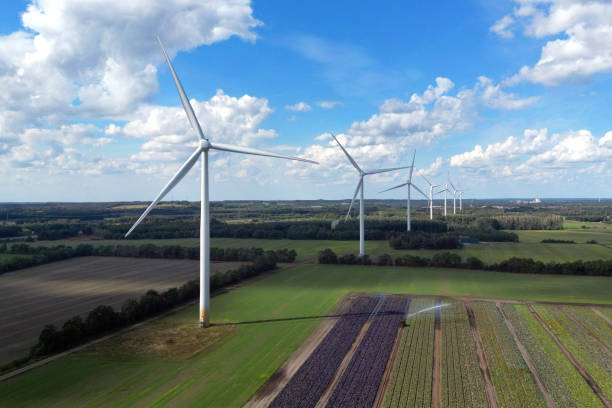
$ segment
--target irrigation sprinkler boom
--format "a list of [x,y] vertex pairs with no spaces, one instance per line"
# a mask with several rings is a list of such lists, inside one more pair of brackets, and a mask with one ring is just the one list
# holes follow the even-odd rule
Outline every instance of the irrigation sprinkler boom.
[[365,217],[364,212],[364,177],[368,175],[376,174],[398,170],[407,168],[411,166],[406,166],[391,168],[386,168],[366,171],[362,170],[351,156],[338,140],[332,132],[331,135],[337,143],[355,169],[359,172],[359,180],[350,204],[345,220],[347,220],[351,212],[353,205],[358,193],[360,193],[360,217],[359,221],[360,229],[360,249],[359,256],[365,256],[365,248],[364,241],[365,237],[364,220]]
[[173,78],[183,106],[192,127],[196,133],[199,143],[196,149],[151,203],[126,234],[127,238],[131,233],[175,185],[179,183],[200,158],[202,159],[201,174],[201,203],[200,226],[200,304],[199,321],[201,327],[209,327],[210,299],[210,237],[209,214],[209,187],[208,154],[210,149],[230,152],[300,161],[318,164],[314,161],[302,158],[284,155],[252,148],[212,142],[205,136],[184,90],[161,41],[158,36],[158,41]]

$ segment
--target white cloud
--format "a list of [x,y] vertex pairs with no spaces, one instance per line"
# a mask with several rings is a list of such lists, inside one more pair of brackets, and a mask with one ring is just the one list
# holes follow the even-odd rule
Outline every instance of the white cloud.
[[501,89],[501,85],[497,85],[493,84],[492,80],[486,77],[482,76],[478,78],[478,82],[476,86],[480,98],[483,105],[494,109],[505,110],[512,110],[521,109],[538,101],[538,97],[519,98],[514,94],[505,92]]
[[506,16],[490,29],[504,36],[507,32],[501,21],[509,22],[514,19],[523,25],[525,35],[537,38],[555,36],[543,46],[539,60],[534,66],[523,66],[517,74],[507,80],[505,84],[512,85],[524,81],[553,86],[563,81],[590,78],[593,74],[612,71],[612,1],[572,0],[515,0],[519,5],[511,16]]
[[509,39],[513,38],[514,34],[508,28],[514,23],[514,19],[510,15],[506,15],[499,20],[491,27],[490,26],[490,31],[494,32],[504,38]]
[[312,107],[308,104],[304,102],[299,102],[293,105],[289,105],[285,106],[285,109],[288,110],[296,112],[303,112],[312,110]]
[[539,181],[563,178],[567,181],[576,172],[589,173],[591,177],[600,176],[611,170],[610,165],[612,161],[612,146],[608,143],[610,139],[610,131],[598,140],[587,130],[570,131],[562,134],[554,134],[549,136],[546,129],[536,130],[527,129],[522,138],[511,136],[501,142],[489,145],[485,148],[477,144],[472,151],[455,155],[450,158],[450,165],[472,174],[478,174],[489,177],[509,177],[514,180]]
[[435,161],[431,163],[429,167],[422,169],[417,170],[417,174],[421,174],[427,176],[435,176],[439,175],[445,162],[443,158],[441,157],[437,157]]
[[253,28],[262,23],[253,18],[249,0],[234,0],[229,4],[223,0],[200,1],[196,0],[164,0],[106,1],[102,3],[96,0],[41,0],[30,3],[22,16],[23,29],[0,38],[0,133],[19,132],[29,125],[52,127],[68,117],[115,117],[131,113],[137,106],[149,100],[157,90],[156,65],[162,62],[162,56],[154,37],[156,33],[162,38],[170,54],[223,40],[235,35],[249,41],[256,40]]
[[341,106],[343,105],[342,102],[336,101],[319,101],[317,102],[316,103],[318,107],[325,109],[332,109],[336,107],[337,106]]

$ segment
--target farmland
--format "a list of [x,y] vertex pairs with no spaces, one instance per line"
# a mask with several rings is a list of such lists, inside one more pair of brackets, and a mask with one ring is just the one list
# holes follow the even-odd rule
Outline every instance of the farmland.
[[[0,287],[2,291],[0,298],[0,310],[4,311],[0,317],[0,365],[24,356],[36,341],[41,330],[47,324],[61,325],[66,320],[78,314],[85,314],[98,305],[105,304],[118,308],[128,298],[142,296],[149,288],[160,291],[171,287],[175,287],[198,277],[198,262],[186,260],[161,260],[126,258],[92,257],[82,257],[25,269],[0,275]],[[213,263],[213,270],[221,271],[237,267],[238,263]]]
[[[532,258],[536,260],[562,262],[578,260],[612,259],[612,247],[598,244],[588,244],[584,242],[593,239],[603,243],[612,240],[612,228],[609,232],[600,233],[579,231],[580,237],[575,244],[540,243],[542,239],[548,238],[569,239],[566,235],[559,236],[558,233],[566,233],[566,231],[516,231],[520,237],[520,242],[483,242],[479,244],[466,244],[462,249],[443,251],[460,254],[464,260],[472,255],[487,263],[494,263],[513,257]],[[315,262],[319,251],[329,248],[338,254],[357,253],[359,244],[354,241],[318,240],[259,239],[213,238],[210,246],[222,248],[248,248],[253,247],[274,250],[285,248],[297,250],[298,255],[296,262]],[[103,240],[74,240],[40,241],[33,244],[46,246],[65,245],[76,246],[83,243],[94,245],[134,245],[149,244],[194,247],[200,243],[196,238],[176,239]],[[366,252],[373,258],[386,252],[394,257],[409,254],[430,257],[441,251],[431,250],[396,250],[390,247],[387,240],[365,241]],[[606,241],[599,236],[603,235]]]
[[[230,324],[232,330],[226,333],[208,332],[194,333],[202,347],[190,348],[185,357],[165,358],[151,347],[136,355],[131,352],[135,339],[146,344],[156,344],[153,338],[160,335],[153,330],[128,332],[108,341],[0,383],[0,405],[7,406],[159,405],[241,406],[277,371],[318,325],[322,318],[341,304],[343,297],[352,292],[402,293],[420,295],[479,296],[484,293],[492,297],[533,301],[563,301],[610,303],[610,280],[602,277],[556,276],[534,276],[463,270],[313,265],[298,265],[267,276],[212,299],[212,322]],[[166,347],[186,348],[178,334],[190,330],[197,314],[194,306],[158,319]],[[445,341],[444,328],[454,321],[465,350],[474,350],[472,336],[464,331],[467,326],[464,309],[458,299],[455,311],[442,309],[442,345]],[[473,352],[466,355],[473,370],[474,360]],[[482,401],[482,394],[470,398]],[[601,313],[608,313],[608,309],[599,307]],[[449,389],[443,382],[441,390]],[[207,340],[208,333],[216,337]],[[410,309],[417,310],[416,302]]]

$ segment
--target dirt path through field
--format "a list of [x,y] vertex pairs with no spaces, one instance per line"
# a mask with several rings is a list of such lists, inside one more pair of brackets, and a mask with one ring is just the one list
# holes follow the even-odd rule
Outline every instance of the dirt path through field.
[[[440,314],[441,312],[439,307],[435,312],[434,329],[434,349],[433,360],[432,381],[432,385],[431,408],[440,408],[441,404],[440,397],[441,385],[440,381],[441,377],[441,337],[442,335]],[[437,298],[436,305],[440,305],[440,298]]]
[[377,394],[373,407],[374,408],[378,408],[382,407],[382,405],[386,391],[391,375],[396,357],[398,353],[399,347],[401,343],[402,333],[402,326],[400,326],[397,332],[394,340],[394,344],[383,375]]
[[612,404],[605,394],[603,392],[597,383],[580,364],[544,321],[533,307],[533,305],[529,304],[527,306],[529,310],[544,329],[548,333],[570,362],[576,369],[607,408],[612,408]]
[[521,342],[517,335],[513,325],[509,320],[500,303],[496,302],[497,309],[503,318],[504,322],[510,333],[520,353],[530,372],[532,377],[541,393],[548,408],[556,408],[557,406],[554,400],[546,388],[537,371],[527,351]]
[[324,408],[327,404],[330,398],[340,379],[344,373],[362,340],[370,326],[372,322],[371,317],[363,326],[361,330],[347,353],[342,361],[331,382],[319,400],[315,407],[316,408]]
[[608,325],[612,326],[612,320],[611,320],[606,316],[598,310],[596,308],[592,307],[591,310],[600,317],[608,323]]
[[490,373],[484,352],[481,338],[476,325],[475,315],[473,310],[469,301],[465,301],[465,305],[471,329],[475,343],[479,365],[484,381],[486,394],[488,400],[489,408],[498,408],[499,406],[495,389],[493,385]]
[[268,407],[271,403],[287,384],[293,376],[309,357],[331,330],[354,299],[354,296],[349,295],[338,305],[331,314],[335,316],[325,318],[296,351],[251,398],[242,408],[263,408]]
[[576,326],[580,329],[600,347],[608,356],[612,358],[612,352],[593,332],[581,323],[572,315],[568,312],[562,307],[558,305],[558,309],[569,319],[576,324]]

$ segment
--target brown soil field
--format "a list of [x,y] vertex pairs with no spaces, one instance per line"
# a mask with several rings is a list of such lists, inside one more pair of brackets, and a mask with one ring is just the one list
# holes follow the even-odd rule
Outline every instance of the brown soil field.
[[[141,297],[149,288],[159,291],[179,286],[188,281],[198,278],[198,261],[186,260],[98,257],[81,257],[20,270],[0,275],[0,365],[4,364],[26,355],[32,345],[36,343],[39,333],[46,324],[62,325],[64,321],[76,315],[85,315],[93,308],[101,304],[113,306],[117,310],[126,299]],[[212,272],[217,273],[238,267],[242,263],[224,262],[212,264]]]

